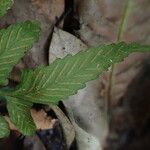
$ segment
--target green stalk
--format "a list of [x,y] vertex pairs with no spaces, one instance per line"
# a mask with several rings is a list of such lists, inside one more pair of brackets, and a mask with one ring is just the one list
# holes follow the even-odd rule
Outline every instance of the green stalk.
[[131,6],[131,0],[126,0],[126,1],[123,14],[122,19],[120,24],[117,38],[117,42],[121,42],[120,41],[122,38],[125,28],[125,27],[127,23],[130,10]]
[[[117,42],[120,42],[122,38],[123,34],[125,30],[126,25],[127,23],[130,10],[131,6],[131,0],[126,0],[125,6],[124,7],[123,14],[120,24],[117,36]],[[106,96],[107,106],[107,110],[106,110],[108,114],[108,122],[109,122],[111,115],[111,105],[112,93],[112,89],[114,82],[115,74],[114,76],[115,72],[115,64],[113,64],[110,71],[109,80],[109,85],[107,91],[108,91]]]

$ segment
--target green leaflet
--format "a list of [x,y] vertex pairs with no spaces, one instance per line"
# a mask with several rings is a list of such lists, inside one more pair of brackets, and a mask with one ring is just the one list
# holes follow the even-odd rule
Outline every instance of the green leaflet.
[[30,101],[35,103],[50,104],[57,104],[59,100],[62,100],[68,98],[68,96],[75,94],[78,90],[85,87],[85,83],[89,81],[97,78],[101,73],[105,71],[113,64],[121,61],[131,53],[136,51],[140,51],[142,52],[150,50],[150,46],[143,46],[135,43],[131,44],[127,44],[123,42],[120,43],[107,45],[102,45],[98,47],[88,49],[77,54],[73,56],[69,55],[62,59],[58,59],[53,63],[49,66],[45,67],[39,67],[33,71],[29,70],[24,72],[22,76],[22,82],[14,92],[10,93],[10,96],[17,97],[15,98],[23,99],[26,101]]
[[2,17],[12,5],[13,4],[13,0],[0,0],[0,17]]
[[14,65],[18,63],[22,56],[23,57],[25,52],[32,47],[33,43],[37,40],[39,36],[40,28],[38,23],[34,21],[25,21],[27,22],[20,23],[13,25],[10,26],[6,29],[0,30],[0,85],[4,84],[6,80],[8,77],[9,73]]
[[30,109],[32,105],[32,103],[28,102],[21,101],[16,98],[11,97],[7,96],[6,98],[7,100],[7,107],[9,114],[10,120],[12,121],[19,131],[25,135],[29,136],[34,134],[36,129],[36,127],[33,121],[30,111]]
[[0,138],[8,137],[10,133],[9,125],[8,124],[4,118],[0,115]]

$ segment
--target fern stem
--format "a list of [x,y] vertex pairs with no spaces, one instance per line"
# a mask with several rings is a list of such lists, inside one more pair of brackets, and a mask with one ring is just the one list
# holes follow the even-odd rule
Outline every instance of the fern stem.
[[[108,123],[109,123],[111,115],[111,107],[112,93],[112,89],[114,82],[115,74],[114,76],[115,72],[115,67],[116,67],[114,63],[111,67],[110,73],[109,76],[109,85],[107,91],[108,91],[106,96],[107,104],[108,121]],[[117,37],[117,42],[119,42],[122,38],[125,28],[125,26],[127,22],[130,8],[131,4],[131,1],[129,0],[127,0],[125,4],[123,13],[121,21],[118,32]]]
[[117,42],[119,42],[122,38],[125,28],[125,26],[127,22],[130,8],[131,4],[131,0],[127,0],[124,7],[124,10],[121,21],[119,28],[119,29],[117,37]]

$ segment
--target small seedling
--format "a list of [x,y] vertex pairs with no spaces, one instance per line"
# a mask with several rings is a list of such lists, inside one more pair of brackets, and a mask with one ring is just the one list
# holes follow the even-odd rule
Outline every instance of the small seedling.
[[[9,91],[2,87],[6,86],[8,78],[13,66],[24,56],[25,52],[32,47],[33,43],[37,41],[39,36],[40,30],[40,25],[35,21],[27,21],[25,22],[19,23],[12,25],[5,29],[0,30],[0,83],[1,87],[0,92],[0,96],[5,98],[7,103],[7,108],[9,115],[11,121],[22,134],[27,135],[32,135],[36,132],[36,127],[34,122],[31,116],[30,110],[33,104],[33,103],[37,103],[51,105],[57,105],[60,100],[66,99],[71,95],[76,94],[78,90],[83,88],[86,86],[86,82],[93,80],[97,78],[113,64],[121,61],[131,53],[134,52],[150,52],[150,46],[146,46],[135,43],[127,44],[123,42],[113,44],[105,45],[101,45],[97,47],[84,50],[80,52],[75,55],[69,55],[62,59],[58,59],[48,66],[40,66],[33,70],[24,70],[22,73],[21,81],[19,85],[14,89]],[[10,131],[9,126],[7,122],[1,114],[0,119],[0,138],[4,137],[9,136]],[[0,0],[0,16],[3,16],[8,8],[10,8],[12,4],[12,0]]]

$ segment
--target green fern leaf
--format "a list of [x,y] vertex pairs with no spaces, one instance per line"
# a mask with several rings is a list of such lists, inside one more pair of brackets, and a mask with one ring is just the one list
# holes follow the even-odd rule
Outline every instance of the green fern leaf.
[[6,13],[9,8],[10,10],[11,5],[12,7],[13,1],[14,0],[0,0],[0,17],[1,17]]
[[32,104],[33,103],[28,102],[24,102],[19,100],[16,98],[10,97],[8,96],[6,97],[7,101],[7,107],[10,119],[14,124],[19,131],[25,135],[29,136],[34,134],[36,129],[36,127],[33,121],[30,111]]
[[33,71],[29,70],[24,72],[22,76],[22,81],[20,85],[11,95],[20,99],[24,99],[26,101],[30,101],[35,103],[50,104],[57,104],[59,100],[62,100],[68,98],[68,96],[75,94],[78,90],[85,87],[85,83],[89,81],[97,78],[101,73],[105,71],[113,64],[121,61],[131,53],[135,51],[150,51],[150,46],[142,46],[136,43],[130,44],[126,44],[122,42],[117,44],[103,45],[95,48],[91,48],[81,52],[73,56],[69,55],[62,59],[58,59],[53,63],[49,66],[45,67],[39,67]]
[[0,115],[0,138],[8,137],[10,133],[9,125],[8,124],[4,118]]
[[33,43],[38,39],[39,35],[40,28],[38,23],[37,22],[25,21],[27,22],[20,23],[13,25],[12,25],[6,29],[0,30],[0,85],[4,84],[12,68],[15,64],[17,64],[21,57],[23,57],[25,52],[32,47]]

